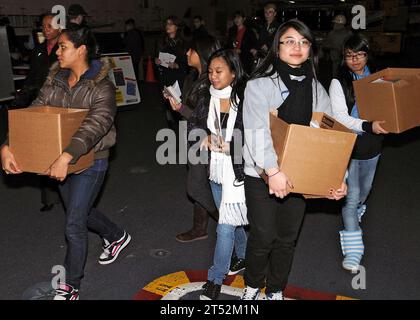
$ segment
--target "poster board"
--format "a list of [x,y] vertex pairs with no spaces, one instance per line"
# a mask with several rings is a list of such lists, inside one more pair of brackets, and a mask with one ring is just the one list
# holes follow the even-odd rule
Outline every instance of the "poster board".
[[111,54],[105,54],[102,56],[108,56],[111,60],[112,68],[109,73],[109,79],[113,82],[116,87],[116,102],[118,107],[128,105],[141,103],[141,99],[137,82],[132,62],[131,56],[127,53],[113,53]]

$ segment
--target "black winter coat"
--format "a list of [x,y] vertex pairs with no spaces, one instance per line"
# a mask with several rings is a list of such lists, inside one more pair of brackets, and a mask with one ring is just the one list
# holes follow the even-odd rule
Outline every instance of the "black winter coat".
[[57,61],[57,57],[56,52],[58,48],[58,43],[54,46],[52,50],[50,55],[48,55],[47,46],[46,41],[39,45],[34,48],[31,56],[30,65],[30,70],[28,75],[21,90],[17,93],[16,98],[13,104],[14,107],[25,107],[29,106],[34,99],[38,96],[40,90],[48,76],[50,67]]
[[[254,56],[250,51],[257,48],[257,40],[256,36],[254,32],[251,27],[246,27],[243,39],[241,44],[240,51],[239,55],[244,69],[249,75],[251,73],[254,63]],[[238,30],[237,26],[234,26],[229,29],[229,37],[228,35],[229,40],[228,47],[233,48],[235,43]]]

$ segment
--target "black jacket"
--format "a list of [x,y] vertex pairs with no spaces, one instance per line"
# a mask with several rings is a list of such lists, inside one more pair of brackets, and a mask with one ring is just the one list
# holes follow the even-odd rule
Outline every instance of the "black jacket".
[[[251,27],[246,27],[243,39],[241,44],[240,51],[239,55],[243,66],[245,71],[249,74],[252,70],[253,65],[254,61],[254,57],[250,51],[257,48],[257,38]],[[235,43],[238,30],[236,25],[229,29],[229,34],[228,38],[229,38],[228,46],[233,49]]]
[[194,40],[199,38],[209,36],[209,34],[206,28],[202,25],[197,29],[194,29],[192,33],[193,33],[193,38]]
[[173,85],[175,81],[178,81],[180,88],[182,88],[184,80],[189,70],[186,53],[188,49],[186,43],[183,39],[179,38],[174,39],[170,39],[166,37],[164,41],[159,50],[161,52],[165,52],[176,56],[175,64],[176,63],[179,65],[179,69],[172,69],[158,66],[160,84],[167,86]]
[[31,55],[30,66],[30,70],[28,75],[21,90],[17,93],[15,101],[13,103],[13,107],[27,107],[38,95],[40,90],[48,76],[50,67],[57,61],[57,57],[56,52],[58,48],[58,43],[54,46],[52,50],[50,55],[48,55],[47,46],[47,41],[35,47]]
[[266,22],[259,32],[259,39],[258,44],[260,50],[262,48],[261,47],[265,45],[270,49],[273,43],[274,37],[280,24],[277,20],[275,20],[269,25],[268,26]]
[[125,49],[129,52],[131,56],[133,61],[140,61],[142,56],[143,56],[145,48],[145,43],[143,35],[141,31],[137,29],[133,29],[128,31],[124,34],[123,42]]

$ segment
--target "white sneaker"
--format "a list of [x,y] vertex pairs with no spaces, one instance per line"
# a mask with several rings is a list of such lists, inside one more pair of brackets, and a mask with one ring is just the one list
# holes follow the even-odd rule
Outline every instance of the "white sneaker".
[[278,291],[280,292],[271,293],[267,293],[266,296],[266,300],[284,300],[284,297],[282,291]]
[[260,293],[260,289],[258,288],[254,288],[247,286],[244,289],[243,294],[241,298],[241,300],[258,300],[259,295]]

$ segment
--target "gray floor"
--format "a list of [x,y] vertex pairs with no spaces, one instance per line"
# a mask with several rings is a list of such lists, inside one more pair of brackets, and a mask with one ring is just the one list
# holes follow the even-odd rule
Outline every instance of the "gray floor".
[[[188,244],[179,244],[173,237],[190,226],[192,207],[185,194],[186,167],[182,165],[161,166],[156,163],[155,152],[159,144],[155,140],[157,130],[165,127],[164,115],[157,87],[145,84],[142,88],[143,102],[139,105],[120,109],[117,120],[118,132],[118,141],[99,206],[114,221],[128,230],[132,236],[132,241],[117,262],[103,267],[96,262],[101,250],[100,238],[90,234],[89,252],[81,293],[81,299],[131,299],[140,289],[153,280],[166,274],[189,269],[205,270],[210,266],[215,242],[215,222],[209,224],[209,239]],[[318,291],[364,299],[419,299],[420,266],[420,203],[419,199],[420,181],[420,127],[401,135],[389,137],[386,143],[362,227],[365,232],[366,254],[363,263],[366,270],[366,290],[354,290],[352,286],[353,275],[341,268],[341,254],[338,241],[338,231],[342,229],[338,205],[316,201],[311,203],[301,232],[289,284]],[[40,197],[36,176],[5,177],[0,178],[0,241],[1,245],[0,280],[0,299],[21,299],[50,280],[52,266],[61,264],[65,256],[64,224],[64,213],[61,207],[55,207],[51,212],[39,213]],[[158,248],[167,251],[167,256],[160,257],[153,254]]]

